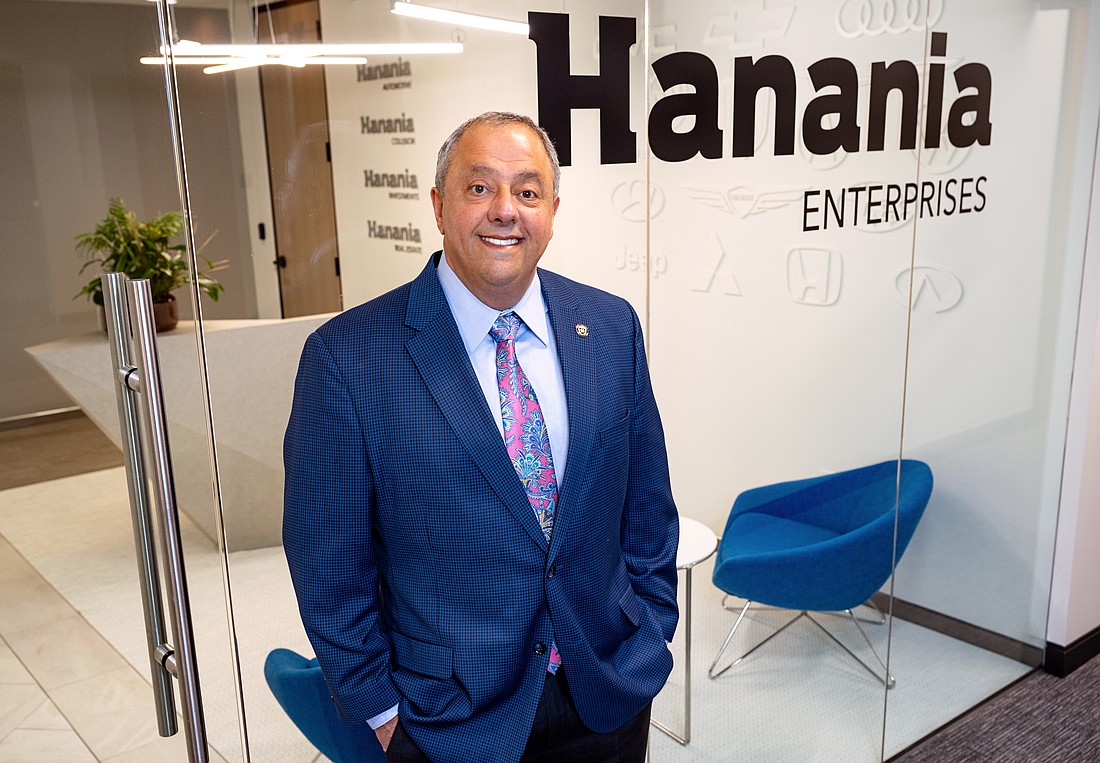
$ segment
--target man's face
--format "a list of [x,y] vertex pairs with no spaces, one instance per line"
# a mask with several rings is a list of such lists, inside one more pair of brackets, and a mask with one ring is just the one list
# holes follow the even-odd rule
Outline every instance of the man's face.
[[506,309],[518,302],[530,284],[538,262],[550,240],[558,201],[554,196],[552,167],[539,136],[522,124],[499,125],[477,125],[467,130],[457,144],[442,190],[433,187],[431,194],[437,226],[444,238],[444,249],[448,263],[465,286],[484,303],[496,309]]

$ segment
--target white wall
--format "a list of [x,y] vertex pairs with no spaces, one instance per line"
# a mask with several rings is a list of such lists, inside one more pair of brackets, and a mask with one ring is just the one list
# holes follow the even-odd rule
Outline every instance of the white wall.
[[[525,37],[467,28],[462,55],[402,57],[412,71],[409,75],[375,80],[361,80],[355,67],[329,67],[326,74],[333,159],[334,186],[345,307],[350,307],[408,280],[422,269],[429,255],[441,247],[429,197],[438,147],[460,122],[483,111],[498,109],[536,115],[535,45]],[[645,221],[626,221],[615,215],[608,190],[645,178],[644,164],[598,166],[598,123],[592,113],[576,112],[574,119],[574,165],[562,172],[562,199],[552,241],[542,262],[545,267],[611,290],[631,300],[640,313],[645,310],[645,281],[639,271],[619,266],[625,246],[644,253]],[[400,17],[390,13],[390,3],[373,0],[321,0],[321,14],[325,42],[380,41],[449,42],[454,32],[448,25]],[[572,72],[583,74],[599,71],[594,45],[598,13],[642,18],[642,0],[604,0],[600,3],[512,0],[462,5],[463,10],[526,22],[528,10],[570,13],[575,42],[570,49]],[[365,186],[364,171],[416,175],[417,189],[391,189]],[[412,119],[414,130],[393,134],[364,133],[361,119]],[[420,242],[386,240],[370,236],[370,224],[413,227],[420,233]],[[635,68],[634,91],[640,95],[632,104],[634,129],[644,131],[643,70]],[[398,56],[372,58],[369,64],[396,63]],[[405,198],[392,198],[391,190],[405,194]]]
[[1072,391],[1052,585],[1047,640],[1053,644],[1067,646],[1100,627],[1100,568],[1100,477],[1100,164],[1096,163],[1091,196],[1091,209]]

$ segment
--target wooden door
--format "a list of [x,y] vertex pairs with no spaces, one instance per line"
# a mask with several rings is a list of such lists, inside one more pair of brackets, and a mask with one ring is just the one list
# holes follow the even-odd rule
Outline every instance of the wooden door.
[[[274,230],[283,318],[339,311],[342,303],[329,141],[329,131],[323,67],[263,66],[260,73],[274,219]],[[312,43],[321,41],[318,1],[311,0],[261,8],[258,19],[259,43]]]

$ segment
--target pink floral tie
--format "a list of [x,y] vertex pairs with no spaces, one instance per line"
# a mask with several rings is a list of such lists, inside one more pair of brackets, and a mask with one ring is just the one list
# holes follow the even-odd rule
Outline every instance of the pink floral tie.
[[[497,343],[496,368],[504,433],[504,440],[508,454],[521,481],[547,541],[551,538],[558,494],[548,433],[543,415],[535,393],[517,359],[515,349],[515,340],[522,322],[516,314],[510,312],[499,315],[489,332]],[[562,661],[556,646],[552,642],[547,670],[554,674]]]

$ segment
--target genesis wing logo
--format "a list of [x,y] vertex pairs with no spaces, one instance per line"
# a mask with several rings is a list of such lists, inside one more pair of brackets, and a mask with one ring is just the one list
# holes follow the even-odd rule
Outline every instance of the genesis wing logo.
[[761,192],[747,186],[737,186],[724,191],[720,190],[696,187],[683,188],[693,200],[701,204],[744,219],[751,216],[779,209],[802,200],[804,189]]

